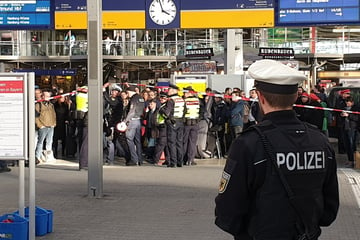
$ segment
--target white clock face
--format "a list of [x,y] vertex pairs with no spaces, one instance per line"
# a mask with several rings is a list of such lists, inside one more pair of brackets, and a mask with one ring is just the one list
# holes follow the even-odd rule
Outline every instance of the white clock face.
[[149,15],[153,22],[159,25],[167,25],[171,23],[175,18],[177,13],[175,3],[171,0],[153,0],[149,8]]

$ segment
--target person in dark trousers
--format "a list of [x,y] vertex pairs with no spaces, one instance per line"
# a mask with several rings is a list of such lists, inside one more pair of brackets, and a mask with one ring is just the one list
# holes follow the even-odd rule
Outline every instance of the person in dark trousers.
[[[343,126],[344,126],[344,118],[340,116],[340,112],[334,112],[333,114],[335,115],[337,132],[338,144],[338,153],[340,154],[344,154],[346,153],[345,144],[345,134]],[[351,96],[351,92],[350,89],[346,89],[339,91],[339,95],[336,99],[335,105],[335,109],[344,109],[346,108],[346,104],[345,99],[350,96]]]
[[169,152],[169,156],[166,156],[167,160],[169,164],[168,167],[183,167],[183,154],[184,156],[183,148],[184,114],[185,101],[177,94],[179,89],[175,84],[170,84],[168,92],[168,99],[165,107],[161,111],[167,118],[166,122],[167,132],[167,145]]
[[[166,124],[167,116],[163,113],[162,109],[166,106],[167,98],[167,94],[161,91],[160,96],[160,101],[161,105],[159,109],[157,109],[155,113],[156,117],[156,123],[155,123],[157,131],[156,136],[156,143],[153,158],[153,162],[154,164],[158,164],[160,160],[160,158],[163,152],[165,153],[165,157],[169,155],[167,145],[167,137]],[[162,165],[166,165],[169,164],[165,161]]]
[[344,111],[340,113],[340,115],[343,119],[343,126],[342,126],[345,137],[344,140],[344,145],[348,159],[348,160],[345,165],[348,167],[354,167],[354,154],[356,150],[356,144],[359,115],[357,114],[351,113],[347,111],[353,111],[357,112],[360,111],[360,110],[357,105],[354,104],[354,99],[351,97],[347,97],[345,100],[346,106],[344,109]]
[[194,90],[191,86],[184,88],[185,113],[184,116],[185,121],[184,122],[184,146],[183,150],[184,154],[183,164],[188,165],[196,165],[195,161],[194,161],[197,149],[197,145],[196,147],[198,136],[199,128],[198,124],[200,120],[200,102],[198,97]]
[[62,148],[62,156],[65,156],[66,142],[66,126],[69,122],[69,105],[67,101],[66,100],[66,96],[60,96],[54,104],[54,108],[56,115],[56,125],[54,129],[53,142],[53,153],[55,158],[59,157],[58,156],[58,140],[61,140]]
[[228,119],[227,118],[229,109],[227,105],[224,100],[223,96],[220,92],[216,91],[214,91],[214,102],[213,102],[211,111],[212,113],[212,127],[208,130],[211,132],[216,132],[219,140],[221,152],[222,155],[226,153],[225,138],[225,123],[226,123]]
[[[103,98],[104,110],[103,123],[104,141],[103,145],[104,149],[104,158],[105,164],[112,165],[114,164],[115,153],[116,139],[117,135],[115,131],[116,124],[120,122],[122,116],[123,108],[123,104],[122,100],[120,96],[121,88],[115,83],[111,85],[108,83],[103,84]],[[106,88],[110,86],[110,95]]]
[[255,87],[258,94],[259,103],[264,115],[263,121],[241,133],[231,146],[227,160],[220,183],[219,192],[215,200],[215,224],[223,230],[233,235],[236,240],[254,239],[259,240],[287,240],[300,239],[317,240],[321,233],[320,227],[329,226],[336,218],[339,206],[339,194],[335,153],[326,136],[319,131],[316,127],[298,120],[293,109],[293,104],[297,97],[297,85],[307,79],[304,74],[279,62],[272,60],[261,60],[252,64],[248,70],[249,75],[255,80]]
[[131,86],[127,88],[127,92],[129,96],[129,107],[128,112],[126,116],[125,123],[127,124],[126,137],[131,157],[131,162],[127,163],[127,165],[142,165],[143,161],[142,156],[141,131],[141,118],[143,113],[144,105],[144,99],[140,95],[136,93],[136,86]]
[[238,91],[233,91],[232,94],[232,102],[230,106],[229,117],[229,122],[232,139],[233,142],[239,134],[243,131],[243,127],[244,123],[243,121],[244,111],[245,100],[244,102],[241,98],[241,93]]
[[78,130],[78,136],[77,134],[78,139],[79,151],[79,169],[80,171],[84,170],[88,170],[88,88],[87,86],[83,86],[78,89],[77,88],[76,101],[76,111],[75,115],[76,122],[76,126]]
[[0,173],[6,172],[10,172],[11,170],[12,169],[8,167],[8,165],[7,161],[4,161],[0,160]]
[[151,163],[152,163],[156,142],[157,133],[156,120],[156,112],[158,111],[156,99],[152,99],[150,100],[149,101],[148,106],[145,111],[144,116],[144,123],[145,131],[144,136],[146,144],[146,147],[144,151],[145,152],[146,160]]

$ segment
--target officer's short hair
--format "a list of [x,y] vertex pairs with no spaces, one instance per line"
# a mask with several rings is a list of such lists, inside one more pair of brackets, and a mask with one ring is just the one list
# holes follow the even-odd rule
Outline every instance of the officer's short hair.
[[292,106],[296,101],[298,95],[296,94],[298,93],[288,94],[278,94],[270,93],[260,90],[260,91],[262,94],[266,99],[269,105],[273,107],[286,108]]

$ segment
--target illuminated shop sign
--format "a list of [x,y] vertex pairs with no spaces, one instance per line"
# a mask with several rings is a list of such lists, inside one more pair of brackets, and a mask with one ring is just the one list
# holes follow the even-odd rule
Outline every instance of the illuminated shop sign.
[[265,59],[288,59],[294,57],[294,49],[290,48],[259,48],[259,53],[258,55],[263,57]]

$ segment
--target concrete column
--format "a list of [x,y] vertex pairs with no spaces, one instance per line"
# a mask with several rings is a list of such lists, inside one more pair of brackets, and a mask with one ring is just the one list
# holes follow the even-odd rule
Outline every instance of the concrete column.
[[88,22],[87,37],[88,35],[88,102],[89,106],[88,115],[88,189],[88,196],[99,198],[103,197],[103,142],[102,140],[103,134],[102,125],[103,107],[102,84],[102,24],[101,16],[102,12],[102,1],[94,0],[87,0]]
[[242,74],[243,72],[243,38],[242,33],[243,33],[242,29],[228,29],[226,30],[225,39],[225,48],[224,55],[225,53],[224,62],[224,70],[225,74]]

